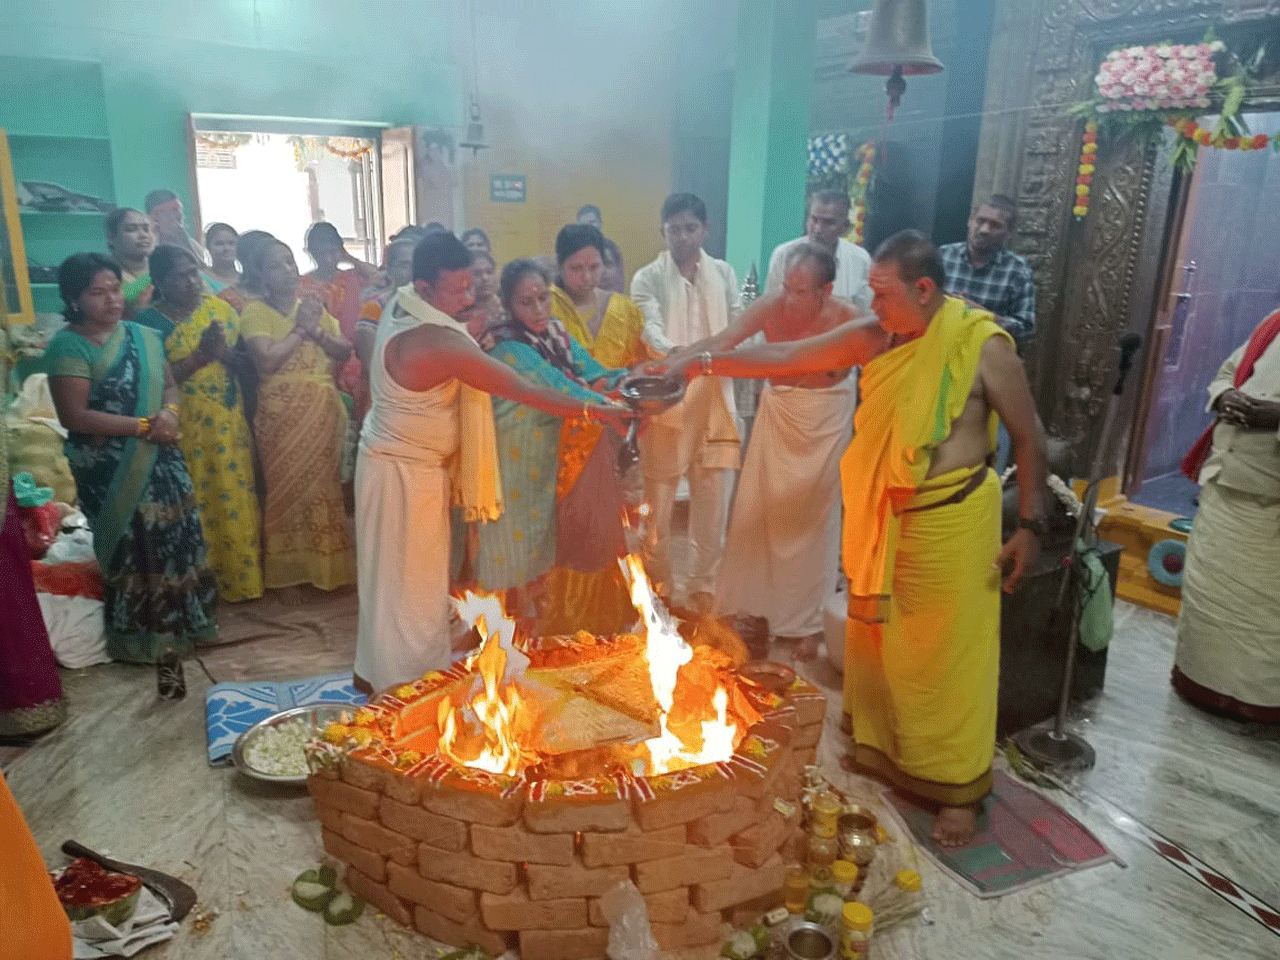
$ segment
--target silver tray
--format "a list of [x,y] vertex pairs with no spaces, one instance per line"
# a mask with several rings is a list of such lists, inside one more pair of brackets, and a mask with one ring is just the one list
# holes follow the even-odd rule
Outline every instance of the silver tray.
[[319,734],[329,723],[340,722],[343,714],[351,714],[360,708],[356,705],[315,705],[289,709],[265,718],[242,733],[236,740],[232,754],[234,765],[247,776],[263,782],[290,785],[305,785],[307,776],[287,776],[275,775],[258,770],[249,765],[246,756],[249,745],[268,728],[296,719],[309,719]]

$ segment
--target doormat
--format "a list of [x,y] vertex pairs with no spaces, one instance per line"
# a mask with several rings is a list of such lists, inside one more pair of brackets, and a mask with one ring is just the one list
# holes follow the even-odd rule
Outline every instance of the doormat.
[[984,898],[1003,896],[1079,870],[1119,861],[1084,825],[1031,787],[998,770],[993,772],[993,791],[983,802],[974,839],[963,847],[942,847],[931,838],[936,813],[891,790],[884,791],[884,798],[912,833],[916,842],[940,868],[977,897]]

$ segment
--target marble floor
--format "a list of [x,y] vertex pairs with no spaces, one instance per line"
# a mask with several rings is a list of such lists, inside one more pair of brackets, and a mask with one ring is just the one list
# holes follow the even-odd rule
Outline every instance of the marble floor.
[[[1121,603],[1104,692],[1072,721],[1098,752],[1097,767],[1051,795],[1092,829],[1122,860],[998,899],[976,900],[920,857],[933,924],[917,922],[877,938],[874,953],[881,960],[952,957],[1063,960],[1274,958],[1280,955],[1280,938],[1156,852],[1142,835],[1154,830],[1273,906],[1280,903],[1280,728],[1250,727],[1208,716],[1184,704],[1167,685],[1173,650],[1173,623],[1165,617]],[[198,889],[202,909],[218,913],[203,931],[187,920],[176,939],[145,954],[158,960],[364,960],[437,956],[425,942],[371,911],[350,927],[332,928],[291,904],[288,887],[299,872],[322,861],[318,828],[305,793],[264,787],[226,768],[210,768],[205,761],[202,709],[208,678],[194,661],[187,666],[188,696],[180,702],[159,702],[152,670],[111,665],[64,675],[72,714],[64,726],[9,762],[4,772],[50,864],[62,862],[58,847],[66,838],[181,877]],[[202,661],[216,680],[294,678],[346,669],[352,658],[355,600],[351,594],[321,600],[294,595],[235,611],[227,633],[240,642],[205,651]],[[821,748],[822,765],[834,781],[863,793],[873,786],[839,770],[838,677],[822,660],[797,665],[833,693],[828,733]]]

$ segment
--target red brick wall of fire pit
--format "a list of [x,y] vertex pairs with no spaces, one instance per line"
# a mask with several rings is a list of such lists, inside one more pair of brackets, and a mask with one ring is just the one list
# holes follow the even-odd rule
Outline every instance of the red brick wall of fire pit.
[[732,760],[667,775],[532,783],[428,760],[403,771],[350,756],[309,778],[326,852],[347,864],[346,881],[351,891],[394,919],[444,943],[461,947],[476,944],[495,955],[515,946],[524,960],[592,960],[605,957],[609,929],[598,899],[619,881],[631,879],[646,898],[655,939],[665,951],[704,947],[708,957],[717,954],[722,920],[734,921],[776,905],[799,826],[799,807],[775,802],[798,800],[805,766],[813,762],[825,715],[825,697],[814,687],[798,680],[784,695],[784,706],[767,714],[746,734]]

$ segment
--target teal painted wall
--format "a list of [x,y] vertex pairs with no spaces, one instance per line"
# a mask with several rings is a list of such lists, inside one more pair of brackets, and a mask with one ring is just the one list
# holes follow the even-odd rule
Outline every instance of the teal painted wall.
[[802,232],[806,183],[807,150],[813,94],[813,63],[816,23],[816,7],[787,0],[740,0],[738,18],[738,41],[735,61],[728,197],[727,258],[742,278],[755,262],[762,287],[772,248]]
[[[81,60],[101,64],[105,129],[92,131],[109,136],[116,203],[138,206],[147,191],[162,186],[175,189],[189,205],[191,188],[186,133],[186,113],[221,113],[394,124],[454,125],[460,122],[455,40],[459,35],[450,0],[156,0],[4,0],[0,56]],[[44,90],[37,85],[26,94],[31,101],[14,108],[12,92],[0,98],[0,126],[22,127],[42,111],[57,115],[58,126],[74,125],[77,113],[97,114],[99,107],[71,102],[76,96],[64,89]]]

